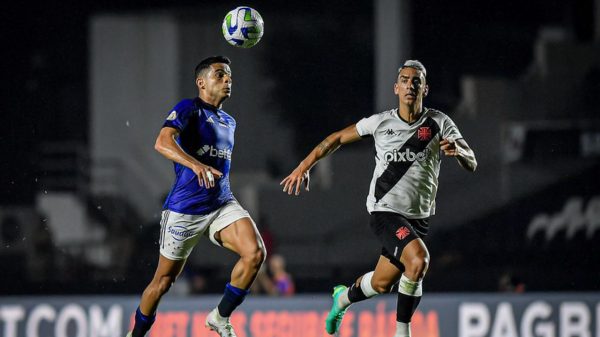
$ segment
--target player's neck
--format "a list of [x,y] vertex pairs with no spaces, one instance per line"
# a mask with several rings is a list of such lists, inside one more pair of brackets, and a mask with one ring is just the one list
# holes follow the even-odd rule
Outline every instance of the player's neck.
[[420,104],[416,105],[410,105],[400,104],[398,113],[400,118],[409,123],[413,123],[419,119],[422,113],[422,105]]
[[214,97],[208,97],[210,96],[200,94],[199,97],[203,102],[217,109],[221,109],[223,100],[225,99],[221,99]]

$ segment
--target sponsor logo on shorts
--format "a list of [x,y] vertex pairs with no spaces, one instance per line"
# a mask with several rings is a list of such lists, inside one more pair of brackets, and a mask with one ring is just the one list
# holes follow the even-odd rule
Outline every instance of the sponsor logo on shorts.
[[182,241],[194,235],[194,233],[190,230],[189,230],[182,226],[169,226],[167,230],[168,232],[173,238],[174,239],[178,241]]
[[405,226],[402,226],[396,231],[396,235],[400,240],[404,240],[410,233],[409,229]]

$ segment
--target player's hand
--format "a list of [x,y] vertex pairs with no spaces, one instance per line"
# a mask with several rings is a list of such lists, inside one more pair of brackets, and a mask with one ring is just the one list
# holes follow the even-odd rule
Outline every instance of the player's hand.
[[200,187],[211,188],[215,186],[215,180],[220,179],[224,174],[218,170],[206,165],[200,164],[194,167],[194,171],[198,178]]
[[450,156],[454,157],[457,156],[459,152],[457,147],[457,143],[455,140],[451,139],[442,139],[440,142],[440,150],[443,151],[446,156]]
[[296,196],[300,194],[301,186],[304,183],[305,190],[309,192],[310,176],[309,170],[305,170],[298,166],[293,172],[280,182],[280,185],[283,185],[283,193],[287,192],[290,196],[293,192]]

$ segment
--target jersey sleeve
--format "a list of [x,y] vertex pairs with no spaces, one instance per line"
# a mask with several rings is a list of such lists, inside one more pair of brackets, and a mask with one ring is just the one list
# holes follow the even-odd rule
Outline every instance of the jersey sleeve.
[[171,127],[181,131],[186,127],[194,110],[193,105],[190,100],[183,100],[176,105],[171,111],[164,122],[162,127]]
[[463,138],[462,134],[461,133],[456,125],[450,117],[446,116],[443,122],[442,134],[442,138],[444,139],[455,140]]
[[374,114],[374,115],[362,119],[358,122],[356,124],[356,128],[359,135],[359,136],[364,137],[364,136],[373,135],[377,127],[380,123],[381,118],[380,114]]

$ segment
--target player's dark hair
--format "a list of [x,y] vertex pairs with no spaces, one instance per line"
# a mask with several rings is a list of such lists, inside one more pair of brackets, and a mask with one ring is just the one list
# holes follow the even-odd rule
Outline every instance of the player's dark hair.
[[206,58],[199,63],[195,68],[195,78],[197,78],[201,75],[202,75],[205,70],[209,69],[211,64],[218,63],[223,63],[228,65],[232,63],[231,62],[229,58],[225,56],[217,55],[219,56],[213,56]]

